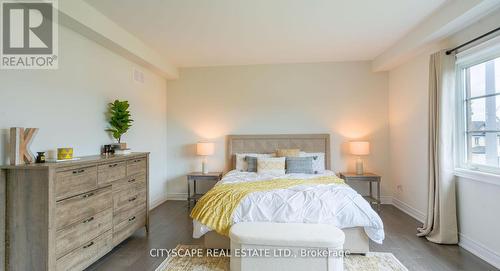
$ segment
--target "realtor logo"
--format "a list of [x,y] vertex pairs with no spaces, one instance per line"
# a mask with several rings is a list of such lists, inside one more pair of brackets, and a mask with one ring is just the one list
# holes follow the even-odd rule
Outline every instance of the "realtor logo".
[[1,8],[2,23],[1,30],[1,57],[0,68],[5,69],[57,69],[58,63],[57,59],[58,49],[57,36],[58,32],[57,17],[57,4],[56,0],[30,0],[22,1],[0,0]]

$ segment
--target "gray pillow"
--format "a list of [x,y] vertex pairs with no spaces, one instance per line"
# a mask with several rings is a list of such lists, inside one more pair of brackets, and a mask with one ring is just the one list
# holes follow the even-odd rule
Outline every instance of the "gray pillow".
[[314,174],[313,167],[313,157],[287,157],[286,160],[286,173],[297,173]]
[[248,167],[247,171],[250,172],[257,172],[257,157],[250,156],[246,156],[245,159],[245,160],[247,163]]

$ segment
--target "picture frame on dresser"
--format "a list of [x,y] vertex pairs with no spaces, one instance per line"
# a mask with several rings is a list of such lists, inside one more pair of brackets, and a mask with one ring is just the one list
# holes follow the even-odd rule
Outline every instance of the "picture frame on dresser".
[[3,266],[5,270],[31,270],[34,265],[39,270],[83,270],[130,236],[137,230],[144,227],[147,234],[149,229],[149,153],[144,152],[125,155],[103,156],[87,156],[75,161],[56,163],[32,164],[0,167],[0,183],[4,183],[5,200],[5,254]]

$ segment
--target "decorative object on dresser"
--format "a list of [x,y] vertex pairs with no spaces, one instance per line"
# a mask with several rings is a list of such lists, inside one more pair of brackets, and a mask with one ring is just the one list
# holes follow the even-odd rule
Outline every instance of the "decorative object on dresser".
[[74,153],[73,148],[57,148],[57,160],[69,160],[73,159],[73,155]]
[[127,148],[125,149],[115,149],[114,152],[115,155],[127,155],[132,153],[131,149]]
[[31,152],[29,148],[32,141],[39,129],[37,128],[31,128],[11,127],[10,130],[10,144],[9,157],[11,165],[19,165],[27,163],[28,164],[34,162],[34,156]]
[[5,217],[6,237],[6,266],[0,270],[33,270],[33,266],[38,270],[83,270],[143,226],[148,231],[149,224],[148,181],[149,153],[134,153],[127,156],[94,156],[82,157],[78,160],[59,163],[50,163],[0,167],[0,174],[6,183],[6,213]]
[[112,103],[108,103],[109,109],[109,123],[110,127],[107,129],[118,142],[115,146],[115,150],[126,150],[127,148],[126,143],[121,142],[121,137],[129,130],[132,125],[133,119],[130,118],[131,116],[129,109],[130,105],[129,105],[128,101],[122,101],[116,100]]
[[110,144],[106,144],[108,145],[103,145],[101,149],[101,155],[108,156],[108,155],[112,155],[114,154],[114,150],[112,145]]
[[[191,202],[196,203],[196,202],[203,194],[197,192],[197,181],[211,181],[216,182],[221,180],[222,178],[223,173],[221,172],[210,172],[206,173],[198,172],[192,172],[187,175],[188,187],[188,195],[187,199],[188,203],[188,209],[191,205]],[[193,184],[193,192],[191,192],[191,181]]]
[[358,156],[356,162],[356,174],[361,175],[363,175],[364,170],[363,169],[363,162],[361,158],[361,156],[367,155],[370,153],[369,146],[370,148],[369,142],[365,141],[351,141],[349,145],[351,154]]
[[[380,197],[380,188],[381,176],[377,175],[378,174],[370,173],[366,172],[361,175],[356,173],[339,173],[339,177],[345,180],[346,182],[351,181],[359,181],[368,182],[369,184],[369,195],[364,197],[368,202],[377,204],[377,209],[380,210],[380,206],[381,202]],[[373,192],[372,183],[376,183],[377,189],[377,195],[378,196],[374,197]]]
[[208,169],[207,162],[208,156],[210,156],[214,154],[214,143],[210,142],[198,142],[196,146],[196,150],[197,154],[198,155],[203,157],[202,162],[202,171],[203,175],[208,173]]
[[36,163],[45,163],[46,161],[46,159],[45,152],[37,152]]

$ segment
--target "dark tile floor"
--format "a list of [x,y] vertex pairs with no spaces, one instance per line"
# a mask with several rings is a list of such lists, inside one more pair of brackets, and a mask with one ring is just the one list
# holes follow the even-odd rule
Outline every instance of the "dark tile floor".
[[[371,251],[386,252],[391,252],[410,270],[446,271],[465,270],[471,271],[498,270],[460,247],[453,245],[439,245],[428,242],[423,238],[416,237],[415,232],[419,222],[391,205],[383,205],[380,212],[385,228],[386,238],[383,245],[371,243],[370,247]],[[104,270],[108,271],[117,270],[154,270],[165,258],[151,258],[149,254],[151,248],[175,248],[177,244],[196,244],[200,241],[192,238],[192,224],[186,202],[180,201],[168,201],[155,208],[151,213],[150,235],[146,236],[145,231],[141,229],[97,262],[88,268],[88,270]]]

